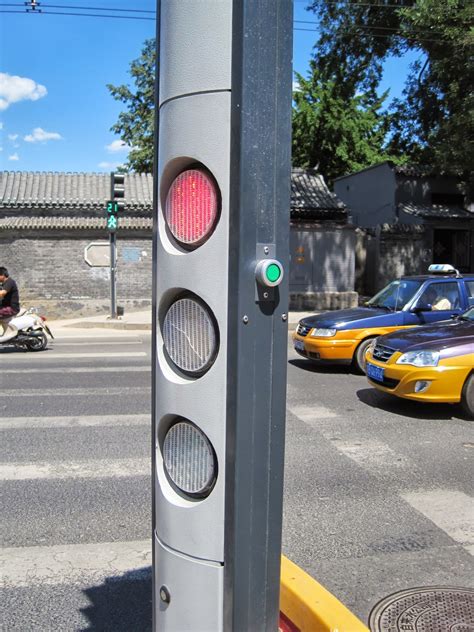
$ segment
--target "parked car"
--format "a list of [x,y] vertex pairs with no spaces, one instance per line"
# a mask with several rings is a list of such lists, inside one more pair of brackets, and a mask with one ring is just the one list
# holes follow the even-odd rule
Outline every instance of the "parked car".
[[450,320],[427,326],[398,331],[373,340],[366,354],[367,377],[371,385],[380,390],[402,398],[428,402],[461,403],[465,411],[470,417],[474,419],[474,306],[462,315]]
[[392,282],[361,307],[325,312],[300,320],[293,338],[294,349],[302,356],[313,361],[332,363],[352,364],[358,372],[365,373],[365,353],[375,337],[393,332],[399,329],[441,321],[462,313],[474,304],[474,274],[462,275],[449,264],[437,264],[429,267],[429,275],[411,276],[404,276]]

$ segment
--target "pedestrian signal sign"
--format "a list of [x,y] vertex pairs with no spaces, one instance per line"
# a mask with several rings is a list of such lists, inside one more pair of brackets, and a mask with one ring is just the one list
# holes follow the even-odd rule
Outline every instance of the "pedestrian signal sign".
[[115,232],[118,228],[118,220],[119,212],[123,210],[124,206],[123,202],[119,202],[114,200],[111,200],[106,202],[106,227],[109,232]]
[[107,219],[107,229],[110,231],[116,231],[118,227],[118,220],[117,216],[113,215],[110,215]]

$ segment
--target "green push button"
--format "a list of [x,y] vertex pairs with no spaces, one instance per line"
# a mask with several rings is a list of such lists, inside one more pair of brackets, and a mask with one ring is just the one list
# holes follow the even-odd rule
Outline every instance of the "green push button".
[[264,259],[257,262],[256,269],[256,279],[259,284],[268,287],[275,287],[281,283],[284,273],[283,268],[279,261],[272,259]]
[[281,268],[277,265],[273,263],[267,267],[266,272],[266,278],[267,278],[269,282],[274,283],[278,280],[281,275]]

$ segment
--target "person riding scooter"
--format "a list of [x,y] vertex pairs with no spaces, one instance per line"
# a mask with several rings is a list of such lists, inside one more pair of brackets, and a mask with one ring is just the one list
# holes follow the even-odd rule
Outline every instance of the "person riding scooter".
[[3,329],[0,339],[0,343],[5,342],[15,337],[18,332],[17,328],[9,324],[10,320],[20,312],[20,305],[18,288],[16,283],[9,275],[7,268],[0,266],[0,282],[2,286],[0,290],[0,297],[1,301],[0,308],[0,323]]

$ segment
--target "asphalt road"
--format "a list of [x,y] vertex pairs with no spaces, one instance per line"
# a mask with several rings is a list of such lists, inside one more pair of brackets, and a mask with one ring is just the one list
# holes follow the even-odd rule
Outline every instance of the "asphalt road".
[[[58,340],[50,351],[34,354],[0,352],[1,382],[0,410],[2,501],[2,575],[6,583],[0,609],[2,631],[88,631],[141,632],[151,629],[150,486],[150,338],[140,332]],[[289,346],[288,399],[283,546],[284,553],[311,574],[365,621],[373,605],[387,595],[409,587],[436,585],[469,587],[474,585],[474,517],[472,467],[474,451],[474,423],[466,420],[454,406],[421,406],[390,399],[375,392],[362,376],[353,375],[345,369],[317,369],[297,357]]]

